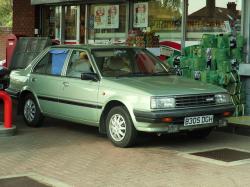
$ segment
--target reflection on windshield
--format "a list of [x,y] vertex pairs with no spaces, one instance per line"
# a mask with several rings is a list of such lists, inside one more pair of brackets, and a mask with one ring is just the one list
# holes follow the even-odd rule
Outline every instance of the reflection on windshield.
[[146,49],[130,48],[116,48],[114,49],[97,49],[92,52],[98,67],[103,77],[104,76],[109,77],[132,76],[147,76],[164,75],[168,73],[168,71],[164,65],[155,57],[149,53]]

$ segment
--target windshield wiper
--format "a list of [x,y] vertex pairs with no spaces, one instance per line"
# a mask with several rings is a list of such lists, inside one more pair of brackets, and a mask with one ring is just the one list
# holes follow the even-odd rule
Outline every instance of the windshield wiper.
[[150,74],[153,76],[159,76],[172,75],[172,72],[168,72],[164,71],[165,72],[157,72]]
[[121,77],[134,77],[147,76],[151,76],[151,74],[150,73],[136,72],[134,73],[129,73],[117,75],[116,78]]

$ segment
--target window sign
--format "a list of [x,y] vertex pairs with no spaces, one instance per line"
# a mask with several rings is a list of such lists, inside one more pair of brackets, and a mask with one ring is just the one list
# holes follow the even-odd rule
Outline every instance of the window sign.
[[94,9],[95,16],[94,23],[94,28],[96,29],[113,28],[119,28],[119,5],[107,5],[103,6],[96,6]]
[[140,28],[141,27],[148,27],[148,3],[146,2],[142,3],[135,3],[134,6],[134,27]]

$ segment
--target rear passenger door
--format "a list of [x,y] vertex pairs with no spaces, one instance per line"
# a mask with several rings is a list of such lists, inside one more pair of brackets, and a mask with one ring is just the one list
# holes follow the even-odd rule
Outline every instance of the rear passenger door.
[[98,123],[97,113],[103,108],[98,104],[97,99],[99,87],[99,81],[97,82],[90,80],[81,80],[81,73],[90,73],[95,71],[91,62],[90,57],[87,51],[81,50],[73,50],[64,76],[61,81],[61,90],[60,88],[61,93],[59,99],[59,107],[61,115],[69,119],[73,120],[77,122],[86,122],[87,124],[96,126]]
[[36,95],[41,108],[42,112],[52,116],[58,114],[58,96],[61,94],[59,90],[60,90],[61,86],[60,84],[62,77],[61,77],[65,63],[67,59],[69,53],[69,49],[51,49],[42,57],[34,67],[32,72],[30,76],[29,85],[30,87]]

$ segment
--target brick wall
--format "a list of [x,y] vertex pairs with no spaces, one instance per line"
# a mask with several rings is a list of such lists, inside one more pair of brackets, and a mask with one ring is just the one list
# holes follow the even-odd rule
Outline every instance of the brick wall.
[[11,28],[1,27],[0,28],[0,60],[2,60],[6,58],[6,41],[7,37],[11,32]]
[[27,36],[32,36],[34,35],[35,21],[35,7],[31,5],[31,1],[29,0],[13,0],[13,34],[15,34]]

